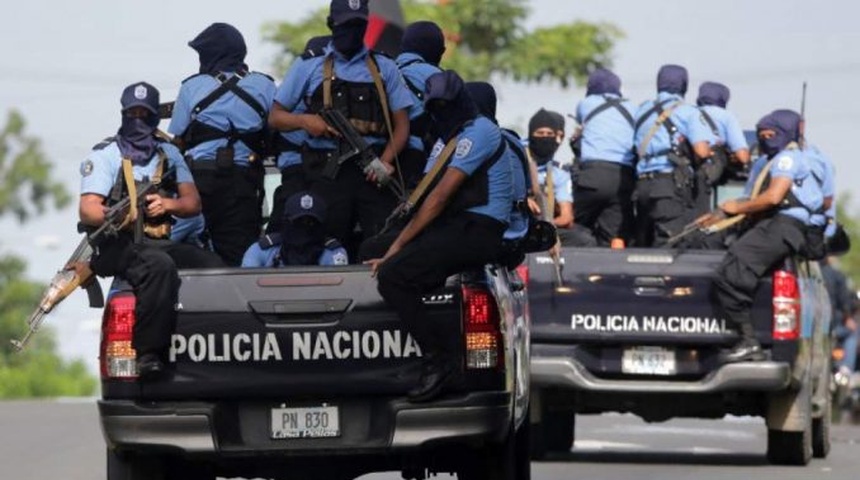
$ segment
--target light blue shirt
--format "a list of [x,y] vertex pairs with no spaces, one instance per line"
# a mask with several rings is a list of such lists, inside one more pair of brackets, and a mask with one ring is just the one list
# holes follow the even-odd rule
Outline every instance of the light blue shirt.
[[[717,142],[726,145],[731,152],[736,152],[740,150],[749,148],[743,131],[738,120],[732,113],[725,109],[718,106],[707,105],[699,107],[701,111],[705,112],[714,123],[715,130],[714,134],[717,138]],[[706,125],[708,120],[705,120]]]
[[[259,242],[254,242],[245,252],[242,262],[241,267],[246,268],[282,267],[285,266],[280,257],[280,244],[265,248],[261,247]],[[319,258],[318,265],[323,266],[335,266],[348,265],[348,258],[346,250],[342,247],[338,246],[337,248],[328,248],[324,249]]]
[[[96,194],[107,198],[120,175],[122,160],[122,155],[116,142],[112,142],[104,146],[98,145],[82,163],[80,170],[82,176],[81,183],[81,194]],[[159,143],[160,147],[167,157],[167,164],[165,170],[171,167],[176,169],[176,184],[187,183],[194,183],[193,178],[179,150],[173,145],[169,143]],[[157,151],[146,164],[133,164],[133,176],[136,181],[141,181],[145,178],[151,178],[154,174],[158,164],[159,156]]]
[[[582,126],[581,155],[581,162],[598,160],[632,166],[635,159],[633,144],[634,128],[616,107],[610,107],[596,114],[586,122],[584,121],[592,112],[606,103],[608,99],[619,100],[620,96],[609,94],[604,95],[590,95],[579,102],[576,112],[576,120]],[[622,100],[619,107],[627,111],[633,120],[636,108],[629,100]]]
[[815,215],[813,219],[813,224],[819,226],[827,225],[825,236],[832,236],[835,232],[835,224],[829,221],[835,218],[836,213],[835,198],[835,168],[830,158],[813,145],[807,145],[803,152],[810,163],[810,167],[815,178],[822,191],[824,198],[832,198],[831,206],[823,214]]
[[[519,149],[523,158],[526,158],[526,152],[522,146],[520,138],[514,134],[503,129],[501,132],[503,137],[508,143],[507,150],[505,154],[509,156],[512,167],[513,191],[513,198],[514,202],[526,202],[528,191],[526,176],[520,157],[515,153],[514,149]],[[525,236],[528,230],[528,218],[525,213],[515,205],[511,212],[508,229],[504,233],[504,239],[513,240],[521,238]]]
[[205,230],[205,221],[202,213],[191,217],[185,218],[175,217],[175,222],[172,227],[170,237],[171,241],[178,243],[187,243],[199,246],[202,246],[201,238]]
[[538,182],[546,192],[546,180],[548,168],[552,168],[552,175],[554,194],[556,203],[563,202],[573,202],[572,185],[572,180],[569,172],[561,167],[558,163],[553,161],[537,167]]
[[[286,74],[277,98],[279,104],[291,112],[305,112],[316,90],[322,85],[325,59],[330,55],[334,56],[333,69],[336,77],[345,81],[373,83],[373,79],[365,61],[371,52],[365,48],[348,60],[329,45],[328,54],[295,63]],[[393,112],[410,108],[414,102],[394,61],[381,55],[375,55],[374,58],[379,68],[380,73],[388,98],[389,108]],[[336,149],[336,144],[334,140],[322,137],[307,137],[306,144],[315,149]],[[368,144],[385,144],[389,139],[373,136],[364,136]]]
[[[683,103],[672,111],[669,117],[677,130],[672,139],[664,124],[658,128],[645,149],[643,158],[639,158],[637,165],[637,174],[657,172],[662,173],[671,172],[674,168],[667,155],[673,144],[680,141],[681,137],[686,138],[691,145],[705,140],[712,145],[716,143],[716,138],[702,117],[700,111],[696,107]],[[655,104],[655,100],[648,100],[641,105],[636,115],[637,123],[642,122],[640,126],[636,131],[634,139],[634,148],[638,150],[655,123],[660,114],[656,112],[650,114],[646,120],[641,120],[651,109]],[[683,102],[683,97],[665,92],[660,92],[657,97],[656,102],[667,102],[662,105],[664,110],[670,109],[678,102]]]
[[[303,147],[309,137],[308,133],[302,129],[278,132],[280,136],[287,142],[295,146],[296,150],[288,150],[280,153],[277,160],[277,165],[280,170],[284,170],[286,167],[301,165],[301,147]],[[297,68],[302,69],[296,65],[310,61],[315,56],[310,59],[300,58],[294,62],[292,67],[285,75],[285,77],[278,87],[274,96],[274,101],[283,106],[288,102],[293,86],[288,79],[290,72]],[[304,102],[300,102],[291,109],[291,113],[300,114],[307,112],[307,106]],[[330,49],[326,46],[324,51],[327,55]]]
[[[424,92],[427,80],[431,75],[443,71],[438,67],[428,63],[419,55],[411,52],[401,53],[397,58],[396,62],[405,81],[420,92]],[[411,89],[407,84],[408,91],[412,95],[413,103],[409,110],[409,119],[413,120],[420,116],[424,113],[423,101]],[[419,137],[414,135],[410,135],[408,145],[412,149],[421,150],[425,149],[423,143]]]
[[[268,120],[267,115],[261,118],[257,111],[236,95],[229,91],[195,116],[193,112],[194,107],[220,86],[221,82],[213,76],[200,73],[184,81],[176,98],[173,115],[167,131],[178,137],[184,134],[194,119],[223,131],[228,131],[231,127],[242,133],[259,131],[266,127]],[[237,85],[249,94],[268,112],[272,104],[275,88],[273,81],[268,77],[260,73],[252,72],[239,81]],[[186,154],[196,161],[214,160],[217,149],[226,145],[229,140],[225,138],[204,142],[188,150]],[[252,152],[250,148],[239,140],[234,145],[234,162],[240,166],[247,166]],[[228,73],[228,79],[233,73]]]
[[774,157],[770,170],[770,176],[774,178],[789,178],[792,182],[791,191],[802,206],[783,208],[779,209],[778,214],[785,215],[801,221],[807,225],[815,225],[813,212],[823,207],[823,196],[821,188],[813,175],[811,164],[802,151],[794,149],[787,149],[782,151]]

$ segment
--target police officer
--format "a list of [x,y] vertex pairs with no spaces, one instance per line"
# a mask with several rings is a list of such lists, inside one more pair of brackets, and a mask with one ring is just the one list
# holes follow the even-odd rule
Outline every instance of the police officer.
[[[543,190],[547,205],[539,206],[534,198],[529,199],[530,208],[537,214],[544,208],[551,209],[553,222],[556,227],[563,228],[569,228],[573,226],[574,217],[573,208],[572,183],[570,173],[562,168],[559,163],[553,160],[554,156],[564,137],[564,118],[560,114],[546,110],[542,108],[530,119],[528,127],[529,133],[527,150],[529,157],[537,166],[537,183]],[[553,188],[550,192],[550,183]]]
[[[300,129],[289,131],[282,131],[275,134],[272,149],[277,157],[277,166],[281,174],[281,183],[274,192],[272,209],[266,229],[267,233],[280,232],[284,216],[283,207],[291,195],[306,188],[305,179],[302,168],[301,152],[308,137],[307,131]],[[302,55],[294,63],[305,62],[314,58],[325,55],[331,41],[331,35],[313,37],[307,41]],[[281,96],[286,90],[286,86],[282,85],[275,94],[274,102],[281,102]],[[304,109],[305,105],[301,104],[296,109]]]
[[308,191],[299,191],[287,198],[283,211],[285,216],[280,232],[265,235],[257,242],[251,245],[243,257],[242,267],[276,267],[290,265],[320,265],[327,266],[348,264],[347,252],[335,239],[325,236],[324,227],[326,208],[324,201],[318,196]]
[[662,246],[669,237],[681,231],[694,217],[693,170],[704,159],[710,157],[710,144],[715,141],[713,134],[702,119],[699,109],[684,103],[683,98],[687,91],[688,77],[686,69],[676,65],[664,65],[660,70],[657,77],[658,98],[641,104],[636,116],[634,143],[638,155],[637,172],[637,232],[636,244],[640,246]]
[[725,174],[725,170],[733,163],[743,166],[749,163],[750,157],[748,145],[742,129],[736,117],[726,109],[730,96],[730,91],[728,87],[716,82],[705,82],[700,85],[697,102],[702,118],[714,135],[716,142],[712,147],[713,154],[701,166],[696,172],[696,213],[704,213],[711,210],[711,195],[713,186],[720,184]]
[[466,268],[479,266],[495,261],[500,253],[503,234],[507,227],[513,200],[512,167],[499,128],[488,118],[480,116],[474,103],[466,91],[462,79],[452,70],[430,76],[426,84],[425,107],[433,121],[433,128],[439,139],[428,162],[431,166],[438,162],[446,162],[441,178],[382,258],[369,261],[378,277],[380,294],[395,311],[421,346],[425,362],[419,385],[407,394],[414,401],[426,401],[438,395],[451,375],[459,368],[457,361],[459,348],[456,331],[443,331],[429,321],[421,296],[443,285],[447,277]]
[[[176,268],[213,268],[225,265],[216,255],[187,244],[172,243],[169,239],[171,216],[186,218],[196,215],[201,209],[200,199],[192,177],[178,149],[155,136],[158,123],[159,92],[150,84],[140,81],[125,88],[121,97],[122,123],[117,135],[109,138],[96,146],[81,166],[82,179],[79,212],[81,225],[89,231],[104,224],[106,209],[127,197],[146,176],[153,181],[172,168],[177,172],[173,181],[166,179],[160,192],[146,196],[146,208],[132,210],[127,218],[129,229],[102,243],[91,258],[91,268],[97,276],[121,276],[131,284],[137,299],[135,306],[136,321],[134,326],[132,346],[136,351],[138,372],[141,380],[155,379],[164,372],[164,361],[176,320],[176,306],[180,282]],[[134,185],[129,185],[125,178],[134,178]]]
[[[412,99],[394,62],[386,57],[369,52],[363,42],[368,23],[367,0],[332,0],[328,20],[332,33],[332,42],[325,55],[297,63],[288,71],[278,92],[269,120],[270,127],[280,131],[305,130],[309,136],[302,151],[302,166],[310,189],[322,197],[328,206],[326,231],[345,245],[353,245],[352,236],[357,221],[365,238],[375,235],[382,227],[398,200],[387,188],[380,188],[379,183],[400,174],[396,171],[396,158],[407,142],[409,131],[408,109],[412,104]],[[317,114],[324,108],[336,108],[343,113],[376,151],[388,178],[378,178],[375,171],[365,172],[353,159],[337,165],[339,157],[350,149],[345,143],[336,139],[338,133]]]
[[601,246],[608,246],[613,238],[620,238],[628,241],[632,233],[634,217],[632,196],[635,186],[633,138],[635,108],[631,102],[621,98],[621,82],[618,76],[606,69],[600,68],[590,74],[587,86],[586,97],[577,105],[576,120],[580,125],[576,142],[579,146],[577,156],[579,167],[574,193],[576,200],[576,223],[591,230]]
[[247,247],[259,237],[262,224],[263,177],[262,156],[266,154],[266,122],[275,89],[272,79],[263,74],[249,71],[245,64],[246,46],[241,33],[233,26],[223,23],[214,23],[204,30],[188,45],[199,53],[200,72],[182,82],[168,131],[180,139],[201,194],[205,221],[214,250],[231,266],[238,266]]
[[441,71],[439,64],[445,51],[445,41],[443,33],[438,25],[429,21],[419,21],[411,24],[405,29],[401,43],[401,53],[396,60],[397,65],[409,90],[413,96],[413,105],[409,108],[410,130],[410,138],[401,158],[404,180],[407,186],[415,185],[420,179],[425,168],[427,155],[436,139],[431,137],[429,130],[429,120],[423,109],[424,88],[428,77]]
[[752,200],[730,200],[719,206],[726,215],[766,215],[732,244],[717,271],[717,277],[714,282],[716,299],[726,317],[737,326],[740,336],[738,343],[720,357],[726,362],[761,360],[764,356],[751,323],[751,309],[754,295],[760,279],[772,268],[789,255],[802,253],[806,247],[806,230],[811,224],[812,212],[819,210],[823,203],[822,191],[813,177],[810,164],[796,143],[800,137],[798,116],[771,113],[757,124],[760,149],[770,163],[766,188]]

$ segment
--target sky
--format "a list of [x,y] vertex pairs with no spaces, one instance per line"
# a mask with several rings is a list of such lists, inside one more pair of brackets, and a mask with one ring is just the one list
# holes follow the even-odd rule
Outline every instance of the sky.
[[[860,85],[860,30],[856,26],[860,4],[847,0],[723,0],[716,2],[680,0],[531,0],[526,29],[579,20],[613,23],[626,33],[616,45],[613,70],[622,78],[624,95],[638,103],[654,96],[657,69],[668,62],[686,66],[691,76],[687,99],[692,102],[701,81],[720,81],[733,90],[729,106],[746,128],[775,108],[800,108],[802,82],[807,81],[807,137],[835,160],[839,192],[853,192],[860,167],[853,159],[853,135],[857,134],[860,101],[854,89]],[[300,19],[314,9],[328,5],[328,0],[283,1],[249,0],[166,1],[90,0],[77,2],[30,0],[5,7],[0,22],[0,115],[13,108],[25,114],[28,132],[41,138],[46,153],[55,165],[55,175],[75,194],[79,189],[79,165],[94,144],[115,133],[119,123],[119,96],[124,86],[144,79],[160,88],[163,101],[174,98],[183,79],[197,71],[197,56],[186,43],[212,22],[229,22],[243,32],[249,48],[248,65],[281,79],[284,72],[272,71],[276,47],[262,42],[261,26],[268,22]],[[77,244],[75,206],[22,225],[10,219],[0,220],[0,255],[13,253],[28,259],[28,277],[47,282]],[[523,128],[541,106],[570,114],[585,92],[580,86],[564,90],[557,86],[514,84],[503,79],[493,79],[499,94],[498,117],[504,125]],[[83,358],[96,373],[100,311],[86,308],[86,294],[80,290],[70,297],[45,320],[59,332],[61,353],[68,358]]]

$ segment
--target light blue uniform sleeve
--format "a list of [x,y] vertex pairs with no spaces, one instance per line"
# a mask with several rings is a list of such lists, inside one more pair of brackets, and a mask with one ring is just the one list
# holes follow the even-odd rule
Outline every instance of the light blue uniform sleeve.
[[726,118],[725,129],[727,138],[725,140],[730,151],[735,152],[740,150],[749,148],[744,134],[739,122],[735,116],[728,112],[727,111]]
[[498,129],[483,128],[472,125],[464,130],[459,136],[457,145],[451,162],[448,168],[456,168],[464,173],[468,176],[472,176],[475,172],[485,161],[489,159],[498,147],[501,141],[501,135]]
[[272,267],[279,248],[277,245],[266,249],[261,248],[258,242],[254,242],[245,252],[242,262],[241,267],[246,268],[257,268]]
[[412,95],[407,86],[400,71],[392,60],[382,57],[377,56],[376,59],[380,69],[388,99],[389,107],[392,112],[409,109],[414,103]]
[[586,115],[584,113],[584,104],[583,106],[584,100],[583,100],[578,103],[576,108],[575,119],[578,124],[582,125],[584,119]]
[[324,266],[341,266],[348,265],[348,256],[346,250],[341,247],[333,249],[325,249],[321,255],[319,261],[319,265]]
[[786,152],[782,152],[773,159],[770,171],[770,175],[775,178],[788,178],[794,180],[802,177],[803,169],[802,162],[795,156]]
[[116,179],[110,167],[110,161],[103,151],[94,151],[81,163],[81,194],[96,194],[107,198]]
[[286,74],[282,82],[274,94],[274,101],[291,112],[295,110],[305,95],[309,87],[310,78],[314,67],[323,57],[319,57],[309,60],[301,60],[293,64]]
[[696,143],[705,141],[712,145],[717,144],[717,139],[709,125],[702,115],[700,110],[691,106],[684,105],[680,107],[685,109],[685,115],[686,128],[684,133],[691,145]]
[[193,93],[191,90],[193,88],[192,84],[187,81],[181,85],[175,101],[171,120],[168,127],[168,132],[175,136],[180,136],[184,134],[191,122],[191,116],[193,105],[190,104]]
[[557,202],[573,202],[572,189],[572,180],[569,172],[561,168],[555,167],[553,164],[553,173],[554,193]]

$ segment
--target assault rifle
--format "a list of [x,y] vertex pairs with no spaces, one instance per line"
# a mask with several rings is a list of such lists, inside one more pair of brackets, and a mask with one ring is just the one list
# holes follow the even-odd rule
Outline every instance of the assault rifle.
[[[28,330],[20,340],[12,338],[11,342],[17,352],[23,350],[33,336],[38,332],[45,317],[50,312],[79,286],[86,289],[91,308],[100,308],[104,306],[104,298],[101,288],[89,266],[89,262],[94,249],[107,239],[118,235],[126,225],[126,219],[131,206],[131,198],[128,196],[105,212],[104,222],[94,231],[84,236],[67,262],[55,275],[43,295],[38,306],[27,320]],[[135,201],[138,206],[138,216],[142,215],[145,208],[145,199],[147,195],[156,193],[161,183],[156,183],[146,179],[137,189]],[[161,181],[175,175],[175,168],[170,168],[163,173]]]
[[392,191],[400,202],[404,202],[406,198],[404,187],[390,176],[381,161],[371,147],[340,110],[333,108],[324,108],[320,114],[324,121],[338,132],[349,148],[336,159],[327,163],[323,169],[323,177],[334,178],[342,164],[355,157],[359,166],[366,175],[372,171],[375,175],[378,183],[387,187]]
[[[528,153],[529,174],[531,178],[532,188],[540,209],[543,220],[553,225],[554,216],[555,212],[550,210],[549,206],[549,202],[543,189],[538,181],[538,177],[536,164]],[[555,291],[561,293],[566,293],[572,290],[564,285],[563,274],[563,267],[561,263],[560,250],[560,240],[556,231],[555,237],[557,241],[548,251],[553,263],[555,282]]]

